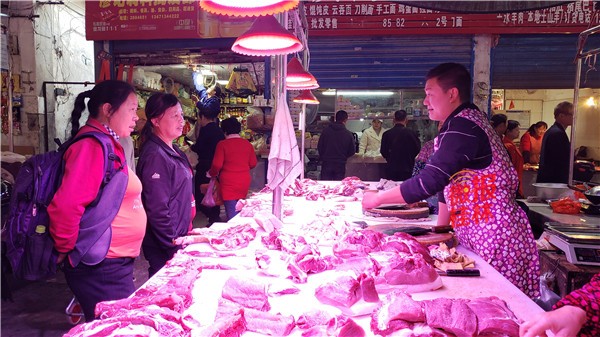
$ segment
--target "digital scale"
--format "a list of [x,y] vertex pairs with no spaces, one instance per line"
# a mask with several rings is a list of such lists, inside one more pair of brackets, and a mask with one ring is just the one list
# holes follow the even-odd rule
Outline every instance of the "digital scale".
[[587,224],[571,225],[567,225],[560,223],[547,223],[547,228],[545,233],[549,242],[565,253],[568,262],[575,264],[600,266],[600,224],[596,225]]

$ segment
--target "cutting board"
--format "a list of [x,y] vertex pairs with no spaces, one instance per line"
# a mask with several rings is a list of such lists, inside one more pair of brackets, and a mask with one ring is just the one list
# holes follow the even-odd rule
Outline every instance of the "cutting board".
[[445,243],[449,248],[455,247],[458,242],[452,233],[431,233],[414,237],[416,240],[425,246],[433,245],[437,245],[441,243]]
[[395,217],[403,219],[412,219],[427,218],[429,215],[429,211],[430,211],[428,207],[414,207],[410,208],[405,205],[385,205],[387,206],[382,206],[368,210],[368,212],[387,217]]

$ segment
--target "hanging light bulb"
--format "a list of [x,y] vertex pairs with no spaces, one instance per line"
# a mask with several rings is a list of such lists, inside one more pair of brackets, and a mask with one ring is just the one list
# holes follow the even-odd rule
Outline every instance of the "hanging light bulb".
[[290,10],[298,6],[299,0],[245,0],[241,1],[223,0],[200,0],[200,7],[204,10],[210,13],[221,15],[245,17],[271,15]]
[[293,57],[288,63],[287,68],[286,83],[292,83],[305,82],[314,79],[314,76],[305,70],[297,57]]
[[311,91],[312,90],[302,90],[300,94],[294,98],[293,97],[293,101],[294,103],[313,104],[317,104],[321,103],[318,100]]
[[257,18],[249,29],[245,33],[238,37],[231,48],[231,50],[239,54],[254,56],[263,56],[284,55],[294,53],[300,51],[304,48],[298,38],[288,31],[271,15],[263,16]]

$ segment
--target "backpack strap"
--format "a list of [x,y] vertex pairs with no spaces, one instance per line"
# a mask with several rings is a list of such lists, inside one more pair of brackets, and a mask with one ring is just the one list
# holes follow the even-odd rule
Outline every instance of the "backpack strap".
[[[101,132],[94,131],[90,131],[77,136],[63,145],[65,145],[64,152],[70,146],[76,142],[84,138],[95,138],[102,146],[105,160],[104,161],[104,175],[100,190],[96,198],[89,206],[93,206],[97,204],[102,194],[103,187],[107,185],[116,173],[124,169],[125,165],[119,156],[114,152],[112,136],[106,134]],[[113,164],[117,161],[118,165]],[[64,162],[63,164],[63,170],[64,168]]]

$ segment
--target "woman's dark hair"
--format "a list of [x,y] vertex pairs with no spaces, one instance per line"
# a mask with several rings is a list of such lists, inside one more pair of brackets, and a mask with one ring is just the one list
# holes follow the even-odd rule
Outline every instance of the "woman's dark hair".
[[151,121],[154,118],[160,117],[164,114],[166,110],[177,105],[179,102],[178,98],[174,94],[160,93],[156,93],[151,96],[146,103],[145,110],[147,121],[144,126],[141,132],[142,141],[148,138],[153,131],[154,125]]
[[519,127],[520,125],[521,124],[517,121],[513,120],[508,120],[507,125],[507,132]]
[[495,128],[500,125],[503,124],[507,123],[507,119],[508,120],[506,115],[501,113],[499,114],[495,114],[491,116],[490,121],[493,128]]
[[543,127],[547,129],[548,127],[547,123],[543,121],[539,121],[536,123],[531,125],[528,130],[527,132],[528,132],[533,136],[537,137],[538,136],[537,131],[538,128]]
[[241,131],[241,123],[234,117],[230,117],[226,119],[224,119],[221,123],[221,128],[223,132],[227,135],[235,134],[239,134]]
[[461,103],[469,102],[471,95],[471,76],[468,70],[463,65],[456,63],[444,63],[435,67],[428,72],[425,80],[436,79],[443,90],[446,91],[454,87],[458,88]]
[[134,88],[129,84],[125,82],[117,80],[106,80],[95,85],[93,89],[81,93],[76,97],[73,109],[71,115],[71,122],[72,128],[71,133],[71,137],[75,136],[79,130],[80,126],[79,123],[82,113],[86,108],[85,98],[89,98],[87,105],[90,118],[97,118],[99,114],[101,106],[107,103],[111,105],[110,114],[111,114],[118,110],[130,95],[135,93]]

